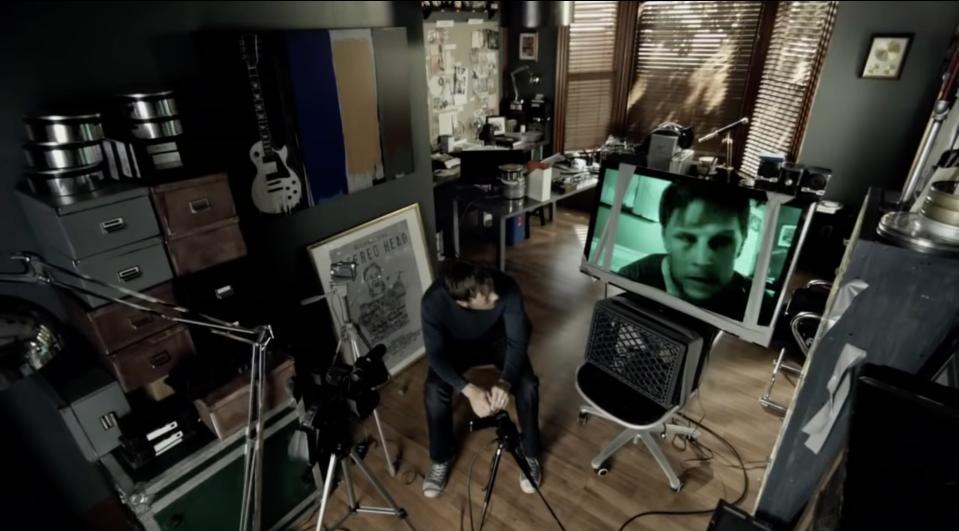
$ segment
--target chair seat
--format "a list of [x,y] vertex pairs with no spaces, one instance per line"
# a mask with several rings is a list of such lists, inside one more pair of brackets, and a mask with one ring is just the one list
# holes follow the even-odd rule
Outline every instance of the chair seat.
[[607,413],[625,423],[642,426],[660,422],[667,413],[668,409],[652,401],[642,394],[634,390],[624,383],[591,363],[584,363],[578,370],[576,375],[578,387],[583,397]]

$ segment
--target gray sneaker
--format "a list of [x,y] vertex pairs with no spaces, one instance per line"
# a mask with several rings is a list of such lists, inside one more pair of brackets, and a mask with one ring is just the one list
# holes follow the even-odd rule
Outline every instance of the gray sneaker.
[[[530,469],[530,475],[535,482],[537,488],[542,485],[542,467],[539,459],[525,457]],[[533,485],[527,479],[525,475],[521,471],[520,486],[524,493],[531,494],[537,492]]]
[[440,495],[444,489],[448,479],[451,466],[451,462],[445,463],[432,463],[429,472],[424,479],[423,484],[423,494],[428,498],[434,498]]

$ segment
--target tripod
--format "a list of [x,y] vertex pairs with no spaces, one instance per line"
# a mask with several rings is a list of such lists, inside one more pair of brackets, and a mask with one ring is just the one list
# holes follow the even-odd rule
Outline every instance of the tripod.
[[470,432],[495,426],[497,435],[497,447],[490,468],[489,477],[486,484],[479,529],[481,531],[486,523],[490,502],[500,463],[504,450],[510,453],[524,476],[534,488],[537,494],[561,530],[565,531],[565,528],[531,476],[531,471],[519,441],[520,435],[515,425],[510,419],[508,413],[500,410],[496,415],[470,421],[469,426]]
[[[356,514],[370,514],[390,516],[394,516],[400,519],[410,531],[416,531],[408,519],[405,509],[399,508],[393,499],[378,480],[373,475],[363,462],[357,450],[350,445],[340,443],[331,454],[326,470],[317,520],[316,531],[323,531],[323,522],[334,481],[338,463],[346,489],[349,512],[328,529],[336,531],[350,517]],[[378,493],[387,503],[389,507],[373,507],[360,505],[356,499],[349,468],[350,460],[363,474]]]
[[[356,273],[356,262],[339,262],[334,264],[331,270],[330,282],[333,299],[329,302],[333,319],[339,323],[336,352],[345,356],[341,349],[346,345],[351,355],[345,358],[355,363],[362,356],[358,341],[362,340],[368,348],[369,345],[351,319],[348,303],[347,282],[355,279]],[[372,414],[387,464],[387,468],[391,476],[396,476],[395,466],[389,452],[378,413],[375,408]],[[325,294],[305,299],[300,302],[301,306],[305,306],[327,298],[331,294]]]

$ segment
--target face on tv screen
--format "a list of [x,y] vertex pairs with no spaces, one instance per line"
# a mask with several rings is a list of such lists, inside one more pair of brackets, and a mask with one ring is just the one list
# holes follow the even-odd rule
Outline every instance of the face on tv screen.
[[[629,183],[612,240],[610,272],[625,279],[656,289],[706,310],[736,321],[743,321],[761,249],[767,204],[763,196],[737,188],[704,181],[660,178],[641,174],[639,169]],[[803,209],[784,205],[780,209],[764,287],[758,325],[768,325],[783,286],[794,241],[798,238]],[[593,217],[592,238],[587,247],[587,258],[594,264],[597,260],[601,236],[608,222],[617,189],[618,170],[608,169],[603,180],[598,208]]]

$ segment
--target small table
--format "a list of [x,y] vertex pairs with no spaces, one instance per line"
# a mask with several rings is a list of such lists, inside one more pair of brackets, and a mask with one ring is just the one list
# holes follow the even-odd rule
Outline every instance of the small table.
[[552,192],[550,198],[545,201],[534,200],[527,197],[521,200],[509,200],[501,196],[472,198],[468,196],[457,194],[452,200],[453,220],[452,219],[454,255],[460,257],[460,215],[459,204],[462,200],[467,202],[467,209],[474,209],[490,213],[498,229],[497,266],[501,271],[505,271],[506,237],[506,222],[511,219],[543,207],[549,208],[549,221],[555,220],[556,202],[596,187],[598,180],[594,180],[588,184],[575,190],[563,193]]

